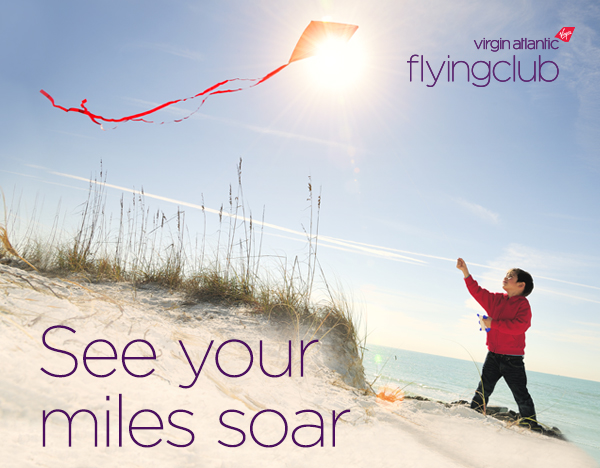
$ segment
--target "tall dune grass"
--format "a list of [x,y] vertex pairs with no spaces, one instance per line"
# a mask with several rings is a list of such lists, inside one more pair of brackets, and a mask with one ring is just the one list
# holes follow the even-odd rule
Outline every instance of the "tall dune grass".
[[[330,333],[340,337],[362,367],[363,341],[359,337],[350,301],[328,283],[317,259],[321,196],[315,194],[309,178],[307,199],[310,216],[309,225],[303,228],[306,235],[306,251],[303,258],[269,257],[262,252],[264,209],[261,222],[256,223],[244,200],[241,159],[237,168],[238,182],[236,189],[230,186],[228,203],[220,209],[215,249],[209,251],[206,229],[206,214],[202,200],[204,231],[193,240],[186,227],[185,212],[180,210],[169,216],[161,211],[151,212],[146,205],[143,190],[133,195],[129,203],[121,195],[119,215],[113,219],[106,209],[105,176],[101,169],[99,178],[90,180],[87,198],[80,206],[79,219],[74,234],[66,234],[58,229],[58,213],[49,233],[37,234],[35,214],[12,245],[9,239],[11,221],[18,219],[18,208],[5,213],[4,224],[0,226],[0,260],[8,261],[11,257],[16,264],[24,268],[36,268],[42,273],[63,276],[78,275],[80,279],[92,282],[105,281],[127,281],[137,285],[150,283],[185,293],[189,301],[206,301],[249,306],[253,312],[263,314],[272,320],[293,325],[296,330],[305,329],[313,336],[323,336]],[[317,287],[324,299],[313,301]]]

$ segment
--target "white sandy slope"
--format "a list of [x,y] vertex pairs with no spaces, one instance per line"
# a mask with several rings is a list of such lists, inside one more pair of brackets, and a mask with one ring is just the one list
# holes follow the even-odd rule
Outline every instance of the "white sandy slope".
[[[127,285],[80,285],[0,265],[0,464],[4,467],[313,467],[318,466],[397,467],[594,467],[597,463],[574,445],[509,426],[463,407],[448,408],[432,402],[406,401],[394,404],[378,402],[375,397],[347,386],[332,368],[337,344],[328,346],[327,337],[307,351],[303,378],[300,374],[298,337],[278,330],[270,322],[243,309],[230,309],[209,305],[183,306],[181,297],[155,288],[134,289]],[[88,361],[89,369],[98,374],[115,371],[109,378],[92,377],[84,368],[82,355],[89,342],[100,339],[111,341],[120,357],[129,341],[143,339],[151,343],[157,354],[157,360],[128,361],[129,370],[140,375],[154,369],[149,377],[136,378],[126,373],[120,359]],[[247,375],[235,379],[221,374],[215,363],[215,351],[221,343],[233,339],[245,341],[253,351],[254,363]],[[276,410],[287,418],[288,435],[278,447],[263,448],[252,439],[249,429],[252,418],[262,409]],[[296,416],[296,412],[309,409],[320,413],[324,420],[324,447],[299,448],[292,440],[292,431],[301,424],[319,424],[318,417],[311,413]],[[284,423],[275,413],[267,412],[258,416],[252,430],[258,440],[265,445],[278,443],[284,433]],[[151,444],[162,439],[154,448],[136,446],[128,432],[129,421],[136,411],[153,410],[163,420],[163,430],[138,430],[133,434],[140,443]],[[46,447],[42,447],[42,414],[58,408],[71,413],[84,408],[94,412],[98,420],[98,447],[94,447],[93,418],[83,413],[74,418],[72,447],[68,447],[68,430],[65,416],[56,413],[49,417],[46,426]],[[243,372],[249,362],[249,353],[241,344],[226,345],[218,358],[223,370],[231,374]],[[41,368],[57,374],[68,373],[73,367],[73,358],[46,348],[41,341],[44,330],[59,324],[75,330],[75,334],[61,328],[47,334],[49,345],[70,352],[79,360],[76,372],[67,378],[55,378],[42,373]],[[287,365],[287,341],[294,340],[292,377],[266,378],[259,367],[259,340],[265,345],[265,368],[272,373],[280,373]],[[197,368],[211,340],[215,340],[198,380],[191,389],[179,388],[192,382],[193,374],[178,341],[183,342]],[[222,446],[219,441],[233,445],[242,441],[241,433],[220,425],[219,415],[229,409],[245,413],[228,413],[223,420],[245,432],[245,442],[237,448]],[[308,445],[318,440],[319,430],[305,427],[296,433],[296,441]],[[157,418],[147,411],[135,420],[135,426],[157,426]],[[169,414],[176,410],[190,411],[174,413],[172,422],[194,433],[194,443],[180,449],[166,442],[184,445],[191,441],[190,432],[168,425]],[[89,356],[112,355],[107,343],[96,343],[89,352]],[[332,410],[338,414],[347,409],[336,425],[336,446],[332,446]],[[131,356],[149,355],[149,347],[134,344],[127,353]],[[119,447],[118,394],[122,395],[122,447]],[[109,448],[106,441],[107,410],[110,427]]]

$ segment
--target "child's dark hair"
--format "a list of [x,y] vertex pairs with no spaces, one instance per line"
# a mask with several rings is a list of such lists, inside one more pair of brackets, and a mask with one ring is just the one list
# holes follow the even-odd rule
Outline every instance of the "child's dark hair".
[[510,271],[517,274],[517,282],[524,282],[525,286],[523,291],[522,296],[528,296],[532,291],[534,287],[533,279],[531,275],[527,272],[518,268],[515,268]]

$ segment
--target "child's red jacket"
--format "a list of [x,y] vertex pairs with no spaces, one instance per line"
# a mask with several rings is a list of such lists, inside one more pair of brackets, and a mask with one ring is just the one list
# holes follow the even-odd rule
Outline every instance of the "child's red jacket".
[[516,355],[524,355],[525,341],[525,331],[530,327],[532,314],[530,306],[526,297],[520,295],[509,298],[506,293],[492,293],[481,287],[470,275],[464,280],[470,293],[492,319],[491,329],[487,334],[486,343],[489,351],[499,354]]

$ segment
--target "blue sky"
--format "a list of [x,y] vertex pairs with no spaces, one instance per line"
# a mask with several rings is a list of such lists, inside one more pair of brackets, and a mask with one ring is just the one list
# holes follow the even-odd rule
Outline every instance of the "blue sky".
[[[213,2],[169,1],[48,2],[25,0],[7,5],[0,21],[2,112],[0,116],[0,185],[26,220],[35,210],[52,220],[59,203],[68,223],[77,219],[76,206],[85,200],[88,179],[103,167],[109,184],[129,190],[144,188],[151,206],[173,214],[179,205],[185,209],[190,231],[203,231],[200,203],[217,210],[228,200],[229,184],[236,184],[236,164],[243,157],[244,196],[256,219],[265,209],[265,222],[290,231],[265,227],[264,251],[293,257],[303,250],[302,226],[307,224],[307,178],[322,193],[320,260],[328,276],[341,284],[366,319],[370,342],[465,359],[483,360],[486,348],[475,318],[476,308],[454,263],[459,255],[466,260],[474,277],[490,290],[499,291],[506,269],[516,266],[531,271],[537,286],[530,297],[534,321],[527,335],[527,364],[530,369],[600,381],[600,318],[600,251],[597,240],[600,227],[600,159],[598,155],[600,96],[598,86],[600,11],[596,2],[510,1],[310,1]],[[363,53],[352,86],[326,87],[317,77],[313,58],[295,63],[271,79],[243,92],[211,97],[190,120],[165,126],[129,122],[105,133],[83,115],[56,110],[38,91],[43,88],[65,107],[76,106],[86,97],[91,111],[114,118],[144,111],[156,104],[193,95],[228,78],[258,78],[286,63],[298,38],[310,21],[325,18],[360,26],[350,43]],[[408,61],[413,54],[423,55],[435,70],[449,56],[459,62],[521,60],[525,77],[538,57],[556,62],[561,72],[555,82],[496,82],[478,88],[459,74],[453,83],[442,79],[432,88],[410,76]],[[576,28],[570,43],[559,42],[559,50],[478,50],[473,42],[488,39],[552,38],[564,25]],[[196,109],[194,101],[160,113],[165,120],[180,118]],[[108,208],[118,211],[119,188],[108,188]]]

